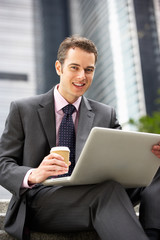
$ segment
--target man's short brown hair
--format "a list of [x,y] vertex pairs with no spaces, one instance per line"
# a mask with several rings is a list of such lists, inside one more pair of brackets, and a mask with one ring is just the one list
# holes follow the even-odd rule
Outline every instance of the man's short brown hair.
[[58,51],[57,58],[62,65],[63,65],[64,62],[66,58],[67,53],[70,48],[74,48],[77,47],[89,53],[94,53],[95,57],[95,63],[96,63],[98,55],[98,52],[96,47],[94,43],[90,40],[84,37],[78,36],[79,35],[74,35],[70,37],[67,37],[60,45]]

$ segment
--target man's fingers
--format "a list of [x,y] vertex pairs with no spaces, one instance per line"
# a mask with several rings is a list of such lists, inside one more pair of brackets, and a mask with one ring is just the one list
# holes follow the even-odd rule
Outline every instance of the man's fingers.
[[68,167],[68,166],[64,161],[64,159],[50,158],[46,157],[46,159],[45,157],[42,163],[42,165],[55,165],[64,167]]
[[153,145],[152,149],[155,150],[159,150],[160,148],[160,146],[158,145]]
[[45,158],[51,159],[55,158],[63,161],[64,159],[62,156],[56,153],[51,153]]
[[53,164],[51,165],[47,165],[43,166],[43,169],[46,171],[68,171],[68,166],[64,167],[59,165]]
[[160,143],[158,143],[158,144],[153,146],[152,149],[152,153],[155,154],[159,159],[160,157],[160,144],[159,146]]

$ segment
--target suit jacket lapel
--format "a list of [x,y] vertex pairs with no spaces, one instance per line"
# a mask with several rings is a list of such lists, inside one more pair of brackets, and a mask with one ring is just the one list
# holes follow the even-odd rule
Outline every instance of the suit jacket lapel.
[[56,146],[56,125],[54,109],[54,104],[53,89],[52,89],[45,95],[40,104],[40,109],[39,107],[38,111],[42,125],[48,141],[50,148],[54,146]]
[[80,106],[80,110],[78,126],[76,137],[76,161],[77,161],[84,145],[91,130],[93,125],[93,121],[94,119],[95,113],[92,112],[92,109],[88,101],[84,96],[82,99],[82,101]]

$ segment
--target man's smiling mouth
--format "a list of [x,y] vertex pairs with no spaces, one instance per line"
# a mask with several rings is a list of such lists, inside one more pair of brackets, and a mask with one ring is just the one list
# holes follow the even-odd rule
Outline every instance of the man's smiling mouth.
[[74,83],[73,81],[73,85],[78,86],[76,87],[81,87],[85,85],[85,83],[80,83],[82,84],[78,83]]

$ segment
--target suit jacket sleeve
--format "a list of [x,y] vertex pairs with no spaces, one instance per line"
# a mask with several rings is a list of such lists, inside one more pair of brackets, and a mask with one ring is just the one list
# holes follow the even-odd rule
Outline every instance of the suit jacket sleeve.
[[28,167],[22,166],[23,162],[23,152],[24,138],[24,134],[21,120],[16,103],[12,103],[11,105],[10,112],[6,121],[5,129],[0,141],[0,184],[13,194],[19,196],[21,192],[21,187],[24,177],[26,173],[30,168]]

